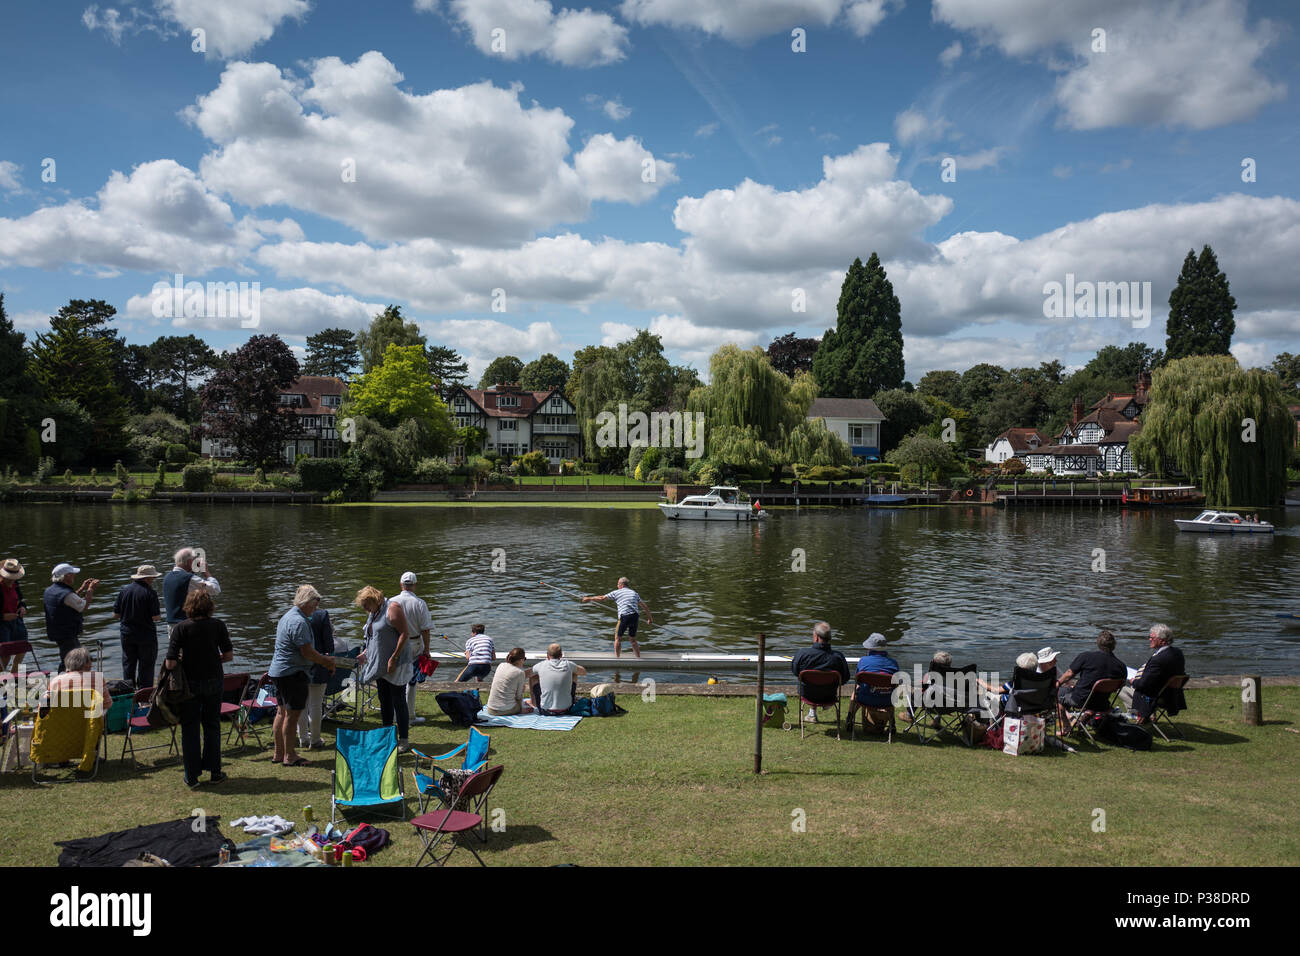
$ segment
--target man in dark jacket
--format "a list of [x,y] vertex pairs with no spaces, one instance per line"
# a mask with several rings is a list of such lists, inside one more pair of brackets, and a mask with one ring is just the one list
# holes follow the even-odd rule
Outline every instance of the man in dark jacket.
[[[844,655],[831,646],[832,631],[829,624],[823,621],[815,625],[813,636],[814,642],[811,647],[804,648],[795,655],[791,668],[796,677],[804,670],[829,670],[837,672],[841,678],[841,683],[847,683],[852,678]],[[811,707],[807,720],[816,721],[816,711]]]
[[[1172,630],[1167,625],[1155,624],[1149,632],[1149,645],[1153,654],[1121,692],[1121,699],[1138,717],[1140,722],[1147,722],[1155,708],[1157,697],[1165,686],[1170,677],[1186,674],[1184,655],[1181,650],[1173,646]],[[1161,702],[1172,715],[1187,708],[1183,689],[1168,691]]]
[[141,565],[131,577],[131,582],[121,589],[115,601],[113,615],[120,623],[123,677],[137,689],[152,686],[155,681],[155,667],[158,650],[157,625],[161,618],[162,610],[154,582],[160,576],[153,565]]

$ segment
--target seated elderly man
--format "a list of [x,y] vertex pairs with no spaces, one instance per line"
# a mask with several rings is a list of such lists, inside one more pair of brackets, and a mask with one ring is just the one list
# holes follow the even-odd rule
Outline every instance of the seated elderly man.
[[[828,670],[837,672],[841,677],[841,683],[848,683],[851,678],[847,662],[843,654],[831,647],[832,633],[830,625],[823,621],[815,625],[813,635],[813,644],[799,651],[792,660],[791,668],[796,678],[804,670]],[[811,707],[806,720],[816,722],[816,709]]]
[[65,670],[51,679],[46,690],[47,700],[43,702],[49,706],[83,706],[83,698],[80,692],[84,690],[93,690],[99,693],[99,706],[105,709],[108,699],[106,693],[105,677],[102,672],[92,671],[92,655],[83,647],[72,648],[65,656],[63,663]]
[[[1152,655],[1120,692],[1120,700],[1137,716],[1139,724],[1146,722],[1155,710],[1157,699],[1170,677],[1186,674],[1183,651],[1173,646],[1173,630],[1164,624],[1155,624],[1149,631],[1149,645]],[[1170,713],[1175,714],[1187,708],[1183,689],[1179,689],[1168,694],[1164,704]]]

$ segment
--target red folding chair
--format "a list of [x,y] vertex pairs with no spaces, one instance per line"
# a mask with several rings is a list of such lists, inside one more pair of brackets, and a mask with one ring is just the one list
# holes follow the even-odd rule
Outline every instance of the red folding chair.
[[132,760],[138,767],[139,763],[136,757],[136,750],[149,750],[167,746],[169,754],[175,753],[179,755],[176,739],[177,725],[169,725],[165,728],[170,731],[168,743],[136,748],[134,744],[134,738],[137,734],[144,733],[156,728],[149,721],[148,714],[151,708],[151,701],[154,691],[153,687],[138,689],[133,696],[131,712],[127,722],[121,759],[125,761],[128,750]]
[[238,734],[241,750],[246,746],[246,737],[251,734],[257,740],[259,748],[263,747],[260,736],[249,720],[249,711],[244,702],[252,679],[249,673],[224,674],[221,697],[220,718],[232,718],[226,741],[227,745]]
[[[856,676],[856,683],[860,689],[865,685],[866,689],[874,693],[882,693],[890,696],[890,703],[884,708],[873,706],[873,709],[887,709],[889,716],[889,721],[887,731],[887,743],[892,743],[892,738],[896,730],[896,715],[892,695],[894,684],[893,678],[890,674],[866,672],[858,672]],[[863,713],[863,723],[865,728],[867,705],[858,704]],[[853,740],[856,740],[857,724],[853,724]]]
[[[832,670],[804,670],[798,674],[798,686],[801,703],[811,708],[826,708],[834,706],[836,715],[836,738],[840,740],[840,729],[841,707],[840,687],[842,680],[840,673]],[[800,738],[804,740],[804,710],[802,705],[799,709]]]
[[[445,865],[457,846],[461,845],[470,851],[482,866],[487,866],[471,844],[463,839],[463,835],[474,831],[484,824],[484,816],[479,813],[443,809],[421,815],[411,821],[424,843],[424,849],[414,865]],[[478,772],[466,781],[459,794],[460,802],[482,808],[482,804],[504,770],[504,766],[495,766]],[[449,837],[450,844],[445,853],[439,856],[438,848]],[[423,863],[427,856],[428,864]]]
[[[1125,684],[1125,680],[1121,678],[1103,679],[1094,682],[1082,704],[1077,706],[1065,703],[1058,691],[1058,726],[1062,728],[1062,736],[1069,736],[1080,731],[1094,745],[1096,740],[1092,727],[1091,716],[1096,713],[1110,713],[1114,706],[1115,699]],[[1093,707],[1088,704],[1098,705]]]
[[[48,676],[49,672],[40,668],[33,645],[27,640],[0,642],[0,665],[3,665],[3,669],[15,674],[19,672],[22,663],[26,655],[30,654],[32,658],[32,663],[36,665],[36,669],[30,669],[26,672]],[[13,658],[12,663],[9,658]]]

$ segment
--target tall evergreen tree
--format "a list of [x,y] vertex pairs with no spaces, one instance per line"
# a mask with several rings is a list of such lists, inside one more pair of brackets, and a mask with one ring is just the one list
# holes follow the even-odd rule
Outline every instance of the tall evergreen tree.
[[357,344],[361,354],[362,372],[368,372],[382,363],[387,346],[393,344],[400,346],[419,345],[424,348],[428,343],[414,322],[406,322],[398,305],[389,305],[384,311],[373,318],[369,327],[356,333]]
[[570,375],[569,365],[553,354],[546,353],[524,366],[520,376],[520,385],[524,390],[541,391],[564,386]]
[[442,398],[446,400],[450,392],[464,383],[468,373],[468,363],[453,349],[443,346],[426,346],[429,370]]
[[1234,312],[1236,305],[1235,299],[1230,293],[1227,277],[1219,268],[1216,256],[1210,246],[1205,245],[1197,258],[1190,249],[1185,259],[1177,284],[1170,294],[1165,361],[1200,355],[1227,355],[1235,329]]
[[856,258],[846,274],[837,308],[837,326],[826,333],[813,360],[812,371],[823,396],[867,398],[882,390],[902,387],[904,377],[903,340],[901,329],[901,307],[877,255],[874,251],[865,265]]
[[196,411],[192,402],[192,380],[216,368],[216,354],[206,342],[192,334],[185,336],[164,336],[155,341],[151,347],[155,364],[162,372],[163,381],[167,382],[174,397],[173,410],[182,420],[193,420]]
[[30,365],[25,345],[26,338],[7,316],[4,304],[4,293],[0,291],[0,468],[13,466],[25,469],[33,465],[39,453],[39,438],[33,427],[38,419],[37,411],[40,389],[30,372]]
[[307,353],[302,370],[304,375],[331,376],[349,380],[362,360],[356,334],[345,328],[329,328],[307,337]]
[[[106,323],[116,313],[114,308],[98,300],[72,300],[50,319],[50,332],[38,334],[31,348],[33,374],[49,399],[74,401],[90,418],[92,425],[91,455],[97,462],[114,461],[126,448],[125,426],[130,409],[117,384],[118,369],[114,361],[116,334]],[[56,438],[59,417],[55,414]]]

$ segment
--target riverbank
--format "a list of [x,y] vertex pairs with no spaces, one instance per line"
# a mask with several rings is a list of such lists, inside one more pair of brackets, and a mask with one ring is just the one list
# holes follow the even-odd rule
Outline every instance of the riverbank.
[[[586,719],[569,733],[493,729],[490,763],[506,767],[488,808],[504,826],[479,851],[488,865],[911,865],[920,864],[1206,866],[1292,865],[1300,855],[1300,833],[1293,824],[1300,802],[1293,785],[1300,690],[1280,687],[1264,696],[1264,726],[1241,724],[1239,689],[1190,690],[1188,713],[1178,721],[1188,738],[1141,753],[1106,747],[1020,758],[952,743],[918,745],[910,733],[894,740],[836,740],[824,725],[801,741],[797,731],[764,731],[764,776],[753,776],[753,699],[624,695],[618,701],[629,713],[616,718]],[[108,766],[90,783],[40,789],[20,773],[0,774],[6,826],[0,837],[0,865],[55,865],[59,852],[52,842],[190,816],[198,806],[238,843],[252,838],[228,824],[240,815],[277,813],[301,824],[303,805],[312,804],[317,820],[328,819],[332,752],[308,752],[309,766],[292,769],[270,765],[270,749],[227,756],[227,782],[192,792],[183,786],[177,762],[162,760],[138,773],[117,761],[122,738],[113,736]],[[366,865],[410,866],[421,846],[410,825],[360,810],[349,817],[387,827],[394,843]],[[413,744],[440,753],[464,741],[467,731],[453,727],[424,693],[418,708],[430,721],[412,729]],[[414,811],[409,760],[402,759],[410,810]],[[468,853],[458,851],[451,865],[477,865]]]

